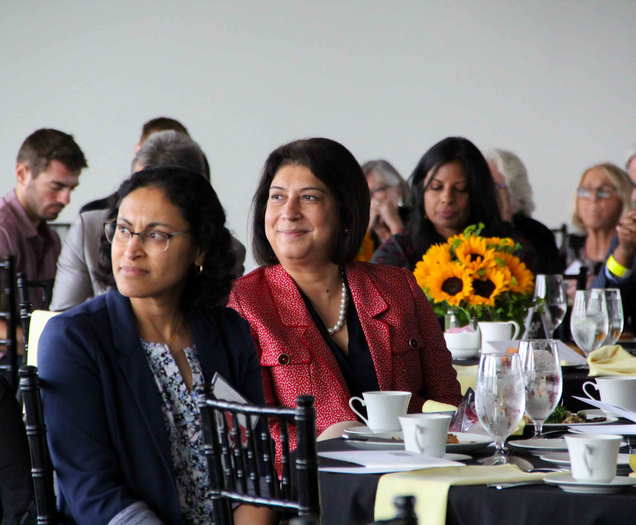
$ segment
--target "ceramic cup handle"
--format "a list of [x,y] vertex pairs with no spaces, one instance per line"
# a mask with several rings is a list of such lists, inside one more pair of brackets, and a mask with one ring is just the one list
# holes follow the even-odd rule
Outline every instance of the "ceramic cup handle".
[[351,409],[356,415],[360,417],[363,422],[369,427],[369,423],[367,419],[353,406],[353,402],[356,400],[360,402],[362,406],[366,406],[365,402],[362,398],[356,397],[355,396],[349,399],[349,405]]
[[520,327],[518,323],[514,321],[510,320],[512,321],[508,321],[508,323],[513,325],[514,327],[514,334],[512,338],[514,340],[516,340],[520,332]]
[[583,391],[586,395],[588,398],[596,400],[596,398],[591,395],[585,388],[589,385],[598,391],[598,387],[596,383],[589,381],[584,383],[582,387]]
[[424,449],[422,445],[420,443],[420,436],[423,436],[425,432],[425,428],[419,425],[416,425],[415,430],[415,443],[419,454],[423,454],[424,453]]

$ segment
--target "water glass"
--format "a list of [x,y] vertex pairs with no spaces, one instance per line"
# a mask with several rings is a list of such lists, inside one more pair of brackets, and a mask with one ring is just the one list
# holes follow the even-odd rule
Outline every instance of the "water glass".
[[477,378],[475,404],[478,417],[482,425],[495,442],[496,450],[494,457],[487,459],[481,463],[494,464],[508,463],[505,453],[504,443],[520,422],[524,413],[526,401],[524,383],[520,358],[517,354],[489,353],[481,356]]
[[541,316],[545,332],[548,339],[552,338],[555,330],[561,324],[566,313],[567,307],[566,289],[564,283],[563,276],[558,274],[550,275],[540,274],[536,276],[535,291],[534,295],[535,299],[542,299],[544,302]]
[[532,419],[535,430],[534,438],[546,439],[542,432],[544,422],[555,409],[560,400],[562,392],[562,373],[556,341],[552,340],[534,340],[530,341],[520,341],[519,352],[525,385],[526,403],[525,413]]
[[607,305],[608,317],[608,332],[602,346],[613,345],[620,337],[623,329],[624,321],[623,307],[622,303],[620,290],[608,288],[609,289],[605,289],[605,297]]
[[604,290],[602,289],[594,289],[590,290],[578,290],[576,293],[571,318],[571,332],[574,340],[578,346],[584,353],[587,356],[602,345],[608,333],[608,313]]

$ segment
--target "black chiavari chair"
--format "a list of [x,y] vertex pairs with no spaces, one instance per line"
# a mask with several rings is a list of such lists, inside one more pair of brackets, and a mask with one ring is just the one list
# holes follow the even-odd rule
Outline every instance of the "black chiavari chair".
[[59,517],[57,511],[53,476],[54,472],[51,461],[46,438],[46,431],[40,394],[40,384],[36,366],[23,366],[20,370],[20,387],[24,404],[26,420],[26,428],[30,452],[37,513],[37,525],[55,525],[59,523]]
[[44,309],[48,309],[52,298],[52,294],[54,279],[35,281],[29,281],[25,272],[19,272],[16,277],[17,286],[20,302],[20,315],[22,322],[24,350],[25,354],[24,363],[28,354],[28,343],[30,322],[32,311],[32,304],[29,295],[29,290],[35,288],[41,288],[42,300],[44,304]]
[[397,512],[396,516],[391,519],[378,521],[368,524],[371,525],[418,525],[418,520],[415,511],[415,504],[416,498],[413,496],[396,496],[393,502]]
[[2,288],[3,294],[2,301],[4,305],[3,309],[0,313],[0,319],[4,319],[6,326],[6,335],[4,339],[0,339],[0,344],[6,348],[6,355],[4,359],[8,363],[0,364],[0,371],[6,374],[14,391],[17,392],[18,386],[18,360],[17,323],[18,322],[16,302],[16,295],[15,272],[14,258],[10,256],[0,263],[0,267],[2,270]]
[[[243,404],[217,400],[209,392],[200,391],[199,407],[201,412],[206,456],[210,481],[210,491],[213,504],[213,520],[216,525],[233,525],[231,502],[270,507],[278,510],[296,512],[298,516],[295,523],[319,525],[321,513],[316,440],[314,396],[299,396],[296,400],[296,408],[259,407]],[[275,466],[274,443],[269,430],[269,418],[279,418],[281,425],[282,462],[282,475],[280,483]],[[293,421],[296,426],[297,445],[296,454],[294,484],[291,475],[292,467],[289,446],[288,427]],[[258,425],[253,429],[254,418],[259,418]]]

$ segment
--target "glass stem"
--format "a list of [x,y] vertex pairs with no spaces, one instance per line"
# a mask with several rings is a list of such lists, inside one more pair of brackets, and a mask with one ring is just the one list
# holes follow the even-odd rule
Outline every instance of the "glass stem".
[[543,438],[543,427],[545,420],[533,420],[534,428],[535,432],[533,437],[536,438]]

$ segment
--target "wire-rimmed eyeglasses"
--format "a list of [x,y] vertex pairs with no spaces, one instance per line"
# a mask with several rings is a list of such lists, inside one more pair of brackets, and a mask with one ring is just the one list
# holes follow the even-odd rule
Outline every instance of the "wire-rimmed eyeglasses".
[[587,199],[591,198],[592,194],[595,193],[597,198],[602,199],[607,199],[611,197],[617,191],[616,188],[609,186],[600,186],[602,187],[595,188],[579,187],[577,190],[577,197]]
[[146,250],[157,253],[165,252],[168,248],[170,239],[176,236],[191,232],[191,230],[187,230],[180,232],[168,233],[151,229],[140,232],[134,232],[125,226],[117,223],[115,219],[104,223],[104,228],[107,240],[112,244],[120,246],[127,246],[135,235],[139,236],[139,240]]

